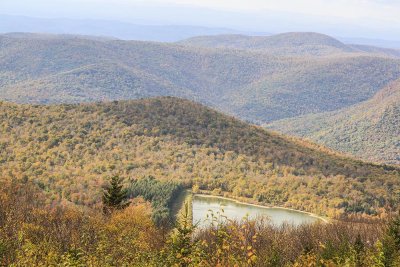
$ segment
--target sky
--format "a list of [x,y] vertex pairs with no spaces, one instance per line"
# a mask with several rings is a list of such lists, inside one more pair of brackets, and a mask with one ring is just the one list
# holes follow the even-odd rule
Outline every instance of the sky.
[[400,39],[400,0],[144,0],[0,0],[0,14],[40,17],[53,17],[95,19],[105,19],[147,24],[177,24],[234,28],[240,30],[245,30],[272,33],[290,31],[317,31],[329,34],[357,37]]
[[171,0],[169,1],[158,1],[159,3],[168,2],[178,4],[190,5],[227,10],[258,11],[263,9],[284,12],[299,13],[307,15],[341,17],[351,19],[369,18],[396,22],[400,22],[400,1],[396,0],[278,0],[280,1],[274,0],[270,1],[266,0],[221,0],[217,1],[213,0]]

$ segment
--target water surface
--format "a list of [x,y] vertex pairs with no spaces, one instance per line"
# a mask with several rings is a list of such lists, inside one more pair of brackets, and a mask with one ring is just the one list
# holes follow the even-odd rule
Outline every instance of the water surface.
[[247,216],[250,218],[256,218],[262,216],[267,216],[273,225],[280,225],[285,222],[296,225],[311,223],[313,223],[320,220],[320,219],[309,214],[301,212],[286,209],[261,207],[237,202],[232,200],[209,196],[195,195],[193,197],[193,222],[197,223],[201,226],[205,226],[210,224],[210,219],[207,219],[207,215],[210,215],[210,209],[215,215],[223,211],[223,215],[229,219],[240,220]]

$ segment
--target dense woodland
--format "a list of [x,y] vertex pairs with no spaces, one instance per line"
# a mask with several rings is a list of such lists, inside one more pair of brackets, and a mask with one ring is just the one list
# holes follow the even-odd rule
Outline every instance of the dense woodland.
[[397,80],[381,90],[372,99],[346,109],[328,113],[316,114],[285,120],[275,122],[266,126],[285,133],[299,136],[309,138],[316,142],[326,145],[336,150],[356,155],[366,160],[396,164],[400,164],[400,80]]
[[[348,213],[357,213],[366,216],[385,216],[389,211],[394,210],[399,202],[400,182],[400,172],[396,167],[366,163],[339,155],[329,150],[306,142],[289,139],[237,120],[190,101],[173,98],[158,98],[145,100],[90,104],[42,106],[0,103],[0,172],[2,179],[13,179],[35,183],[47,196],[47,204],[70,203],[95,208],[101,204],[101,188],[108,177],[115,175],[125,177],[127,187],[133,179],[140,184],[134,193],[152,201],[154,196],[144,194],[139,187],[147,185],[140,180],[152,176],[158,181],[171,182],[171,191],[166,190],[164,194],[175,194],[174,182],[185,188],[272,206],[282,206],[312,212],[333,218]],[[168,207],[168,201],[160,206]]]
[[128,192],[129,196],[133,198],[141,196],[145,200],[151,202],[153,210],[152,211],[152,218],[154,223],[158,226],[165,226],[169,225],[174,222],[175,218],[173,207],[178,206],[176,202],[181,194],[183,194],[184,187],[180,182],[162,181],[157,180],[152,176],[137,180],[131,181]]

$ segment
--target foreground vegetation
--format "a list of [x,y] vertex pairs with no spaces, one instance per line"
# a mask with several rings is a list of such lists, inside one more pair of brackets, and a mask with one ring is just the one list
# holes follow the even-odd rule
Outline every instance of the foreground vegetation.
[[[98,188],[103,186],[107,177],[118,175],[126,177],[125,184],[128,188],[132,180],[137,180],[145,189],[135,193],[154,203],[157,195],[175,196],[175,187],[193,188],[217,195],[249,199],[261,204],[288,207],[334,218],[346,213],[358,213],[367,216],[382,216],[396,208],[399,202],[400,182],[400,171],[393,167],[370,164],[344,157],[305,142],[295,141],[247,124],[189,101],[173,98],[159,98],[146,100],[78,105],[38,106],[0,103],[0,173],[2,178],[31,181],[45,192],[48,204],[69,203],[97,208],[102,199]],[[158,181],[171,183],[170,190],[162,191],[157,190],[151,195],[142,179],[151,176]],[[171,203],[168,196],[158,207],[161,215]]]
[[48,205],[44,194],[32,182],[3,181],[0,190],[0,265],[9,266],[298,266],[363,266],[367,267],[396,266],[400,263],[400,219],[396,218],[389,221],[354,218],[346,221],[327,224],[304,225],[296,227],[288,225],[273,227],[264,219],[223,222],[219,217],[214,216],[213,222],[208,228],[194,229],[185,212],[174,229],[156,227],[151,218],[149,204],[134,200],[130,207],[115,211],[108,215],[103,215],[102,209],[91,209],[68,205]]

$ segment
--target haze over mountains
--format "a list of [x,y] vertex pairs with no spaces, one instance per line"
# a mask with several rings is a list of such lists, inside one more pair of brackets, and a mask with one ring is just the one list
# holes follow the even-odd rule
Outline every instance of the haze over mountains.
[[146,25],[123,22],[112,20],[86,19],[38,18],[20,16],[0,15],[0,33],[24,32],[35,33],[62,34],[70,34],[83,35],[100,36],[118,39],[150,41],[169,42],[173,42],[194,36],[205,35],[232,34],[251,34],[251,31],[242,31],[224,28],[182,25]]
[[[235,27],[197,26],[203,24],[183,23],[162,23],[154,21],[147,21],[127,22],[110,19],[45,18],[24,16],[8,15],[0,14],[0,33],[20,32],[58,34],[69,34],[99,36],[117,39],[168,42],[176,42],[188,38],[200,36],[241,34],[242,35],[270,36],[274,32],[284,32],[289,30],[272,28],[269,30],[239,30]],[[354,44],[371,46],[375,46],[392,49],[400,49],[400,41],[375,38],[359,38],[349,35],[347,37],[343,36],[343,29],[334,35],[340,41],[347,44]]]
[[[0,99],[13,102],[38,104],[71,103],[132,99],[160,96],[176,96],[194,100],[249,121],[262,124],[303,115],[335,111],[356,105],[373,97],[381,88],[400,78],[400,58],[397,50],[357,45],[347,45],[331,37],[315,33],[289,33],[266,37],[252,37],[240,35],[227,35],[196,37],[176,43],[165,43],[117,40],[101,37],[65,35],[33,34],[15,33],[0,35]],[[394,146],[391,157],[378,156],[369,158],[392,163],[398,148]],[[361,151],[349,149],[359,155]]]

